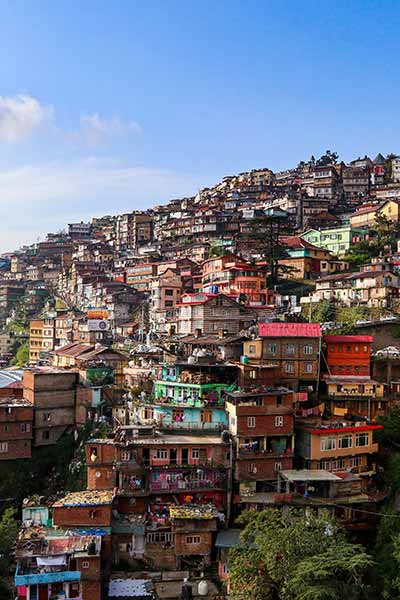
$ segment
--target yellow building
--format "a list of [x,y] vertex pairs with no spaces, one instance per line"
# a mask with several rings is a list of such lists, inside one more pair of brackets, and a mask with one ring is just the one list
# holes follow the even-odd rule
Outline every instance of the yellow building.
[[366,205],[353,213],[350,217],[350,223],[353,228],[373,225],[376,221],[378,216],[385,216],[389,221],[399,222],[399,202],[396,200],[388,200],[382,203]]

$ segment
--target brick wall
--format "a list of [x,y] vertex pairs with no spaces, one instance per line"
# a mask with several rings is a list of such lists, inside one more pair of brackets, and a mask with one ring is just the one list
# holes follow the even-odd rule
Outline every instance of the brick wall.
[[70,506],[54,507],[53,512],[53,524],[61,527],[86,526],[94,527],[99,526],[110,526],[111,522],[112,510],[111,505],[103,505],[101,506]]
[[212,532],[206,532],[203,531],[199,532],[195,532],[175,533],[175,552],[176,556],[184,556],[191,555],[206,556],[211,553],[212,541]]
[[[294,425],[294,418],[292,414],[285,414],[281,415],[257,415],[254,417],[250,416],[237,416],[237,431],[239,435],[245,435],[249,436],[258,435],[289,435],[293,433]],[[248,426],[254,423],[253,419],[255,419],[255,427]]]
[[98,490],[113,489],[116,484],[116,471],[113,470],[111,466],[92,466],[88,465],[87,470],[87,488],[90,490]]
[[276,468],[278,464],[281,470],[292,469],[293,467],[293,461],[291,457],[280,458],[278,457],[273,457],[255,456],[255,457],[237,460],[235,466],[234,478],[238,481],[251,481],[276,480],[277,476]]
[[30,439],[22,439],[20,440],[10,440],[3,443],[7,445],[1,446],[2,449],[7,449],[3,452],[0,452],[0,460],[11,460],[23,458],[31,458],[31,451],[32,443]]

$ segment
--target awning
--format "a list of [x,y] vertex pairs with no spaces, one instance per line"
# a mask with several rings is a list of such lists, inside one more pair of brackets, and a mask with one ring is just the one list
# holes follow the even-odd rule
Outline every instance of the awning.
[[39,566],[58,566],[65,565],[66,563],[66,555],[64,554],[62,555],[54,556],[38,557],[36,558],[38,567]]

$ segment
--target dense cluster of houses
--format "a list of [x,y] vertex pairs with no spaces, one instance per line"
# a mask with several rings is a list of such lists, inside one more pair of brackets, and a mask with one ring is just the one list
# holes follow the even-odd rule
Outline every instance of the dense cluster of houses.
[[[396,404],[400,390],[400,350],[382,352],[383,343],[367,332],[344,335],[311,320],[311,308],[327,300],[335,306],[390,310],[389,319],[396,320],[400,261],[394,246],[354,270],[346,258],[353,245],[370,239],[371,228],[381,218],[397,224],[400,214],[400,157],[360,158],[345,165],[329,154],[279,174],[264,168],[224,179],[216,187],[201,190],[196,197],[174,200],[146,211],[93,219],[90,223],[70,224],[67,233],[49,234],[46,240],[0,258],[0,317],[5,329],[0,335],[0,352],[7,359],[11,342],[20,336],[29,353],[22,369],[0,371],[0,463],[32,459],[41,446],[56,446],[65,433],[76,432],[88,423],[105,424],[104,436],[90,438],[86,445],[86,490],[63,494],[51,503],[45,498],[27,498],[22,510],[22,526],[16,549],[15,587],[18,600],[100,600],[104,598],[155,597],[174,580],[188,579],[196,593],[212,598],[229,593],[221,584],[229,580],[228,550],[240,542],[235,522],[243,510],[293,506],[335,517],[362,542],[376,525],[377,515],[385,498],[377,462],[379,422]],[[291,234],[280,235],[283,286],[267,286],[271,267],[242,242],[258,218],[270,215],[291,228]],[[10,328],[22,311],[30,326],[24,334]],[[298,284],[295,293],[285,292],[284,283]]]

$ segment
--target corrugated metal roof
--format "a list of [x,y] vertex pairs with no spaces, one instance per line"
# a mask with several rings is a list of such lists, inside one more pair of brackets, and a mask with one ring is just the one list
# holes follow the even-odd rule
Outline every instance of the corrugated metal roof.
[[322,337],[320,323],[259,323],[258,328],[260,337],[280,337],[284,338],[289,337]]
[[363,335],[330,335],[324,336],[324,340],[328,343],[337,343],[335,342],[344,343],[358,342],[363,343],[372,343],[374,340],[373,336]]
[[23,375],[23,370],[12,369],[14,370],[0,370],[0,388],[8,387],[9,386],[22,381]]

